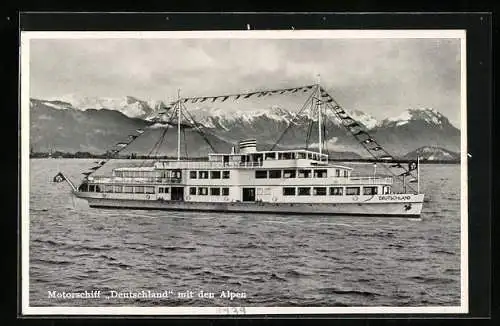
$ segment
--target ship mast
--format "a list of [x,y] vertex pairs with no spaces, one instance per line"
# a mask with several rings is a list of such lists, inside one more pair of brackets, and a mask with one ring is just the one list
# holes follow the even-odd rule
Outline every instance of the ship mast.
[[178,89],[178,131],[177,136],[178,140],[177,145],[177,158],[178,162],[180,160],[181,134],[181,110],[180,93],[180,89]]
[[321,100],[320,81],[320,74],[318,74],[317,77],[317,96],[318,114],[318,137],[319,153],[322,154],[322,119],[321,104]]

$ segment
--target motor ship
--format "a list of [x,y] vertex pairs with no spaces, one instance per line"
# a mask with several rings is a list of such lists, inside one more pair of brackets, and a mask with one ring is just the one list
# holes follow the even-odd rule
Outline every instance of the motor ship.
[[[102,161],[90,172],[86,172],[83,182],[77,187],[61,173],[56,177],[69,181],[75,196],[86,200],[91,208],[163,210],[250,213],[343,215],[348,216],[371,216],[420,217],[425,195],[420,193],[419,162],[410,162],[407,168],[384,150],[363,126],[350,117],[342,107],[318,84],[297,88],[218,96],[214,97],[178,98],[169,109],[172,117],[166,125],[171,129],[177,128],[177,159],[159,159],[149,166],[115,168],[109,176],[92,175],[106,162]],[[321,145],[317,150],[300,148],[294,149],[259,149],[257,139],[243,139],[228,152],[208,154],[205,160],[190,160],[180,158],[181,138],[181,129],[189,124],[182,122],[184,104],[188,101],[234,97],[243,97],[256,94],[288,92],[296,90],[312,91],[303,108],[309,103],[311,108],[316,108],[319,144],[322,144],[322,129],[323,107],[333,110],[341,123],[380,164],[387,164],[391,168],[402,169],[402,173],[389,175],[355,175],[352,168],[332,161],[328,154],[323,153]],[[134,141],[145,130],[137,130],[138,135],[131,135],[128,142],[120,143],[117,153]],[[403,178],[403,191],[396,191],[395,181]],[[410,185],[417,181],[417,191]],[[191,127],[201,126],[192,120]],[[416,178],[411,178],[417,172]]]

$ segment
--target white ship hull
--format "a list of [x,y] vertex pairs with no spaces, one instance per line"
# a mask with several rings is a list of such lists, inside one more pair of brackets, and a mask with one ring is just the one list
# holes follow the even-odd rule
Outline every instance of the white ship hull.
[[247,213],[297,214],[304,215],[333,215],[356,216],[395,217],[419,217],[422,209],[423,199],[423,195],[412,195],[410,200],[376,201],[325,203],[280,203],[258,202],[200,202],[157,200],[129,199],[103,198],[95,198],[98,196],[87,196],[81,194],[77,194],[78,197],[86,199],[90,207],[95,208],[127,209],[162,210],[185,211],[191,211]]

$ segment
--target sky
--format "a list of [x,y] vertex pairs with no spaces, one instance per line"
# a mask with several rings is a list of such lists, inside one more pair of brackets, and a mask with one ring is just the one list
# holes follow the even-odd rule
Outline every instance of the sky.
[[378,119],[393,117],[410,108],[434,108],[446,116],[458,128],[460,124],[460,39],[249,39],[122,39],[31,39],[30,44],[30,97],[45,99],[69,96],[114,97],[134,96],[140,99],[170,101],[176,98],[178,89],[186,96],[208,96],[314,84],[320,73],[322,86],[346,109],[366,112]]

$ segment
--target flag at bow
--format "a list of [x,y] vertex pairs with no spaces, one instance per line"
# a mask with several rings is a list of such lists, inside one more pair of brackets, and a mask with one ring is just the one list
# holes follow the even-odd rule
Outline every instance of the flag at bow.
[[63,181],[66,180],[65,176],[61,173],[63,172],[60,172],[54,176],[53,181],[54,182],[58,183]]
[[418,166],[418,161],[410,161],[408,164],[408,170],[410,171],[417,170]]

